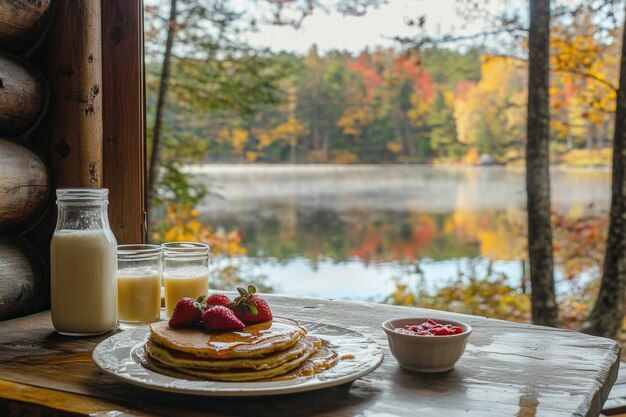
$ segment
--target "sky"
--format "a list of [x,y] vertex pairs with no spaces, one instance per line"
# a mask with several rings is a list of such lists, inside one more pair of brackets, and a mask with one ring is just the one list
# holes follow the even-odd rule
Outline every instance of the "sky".
[[282,26],[260,25],[258,32],[247,34],[245,38],[254,46],[267,47],[274,51],[286,51],[304,54],[314,43],[322,53],[333,49],[338,49],[356,53],[367,47],[382,46],[393,46],[398,44],[392,38],[396,36],[410,36],[417,31],[406,24],[407,19],[426,15],[426,30],[433,34],[453,31],[457,34],[465,34],[474,33],[482,28],[475,22],[466,23],[458,14],[457,0],[389,0],[378,8],[370,8],[364,16],[345,16],[334,10],[326,12],[320,9],[315,10],[313,14],[307,17],[299,29]]

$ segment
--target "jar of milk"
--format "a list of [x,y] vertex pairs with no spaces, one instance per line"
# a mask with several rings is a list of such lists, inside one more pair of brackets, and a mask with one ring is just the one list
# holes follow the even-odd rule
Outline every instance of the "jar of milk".
[[116,240],[111,230],[107,215],[108,189],[91,189],[69,188],[57,190],[58,219],[51,243],[51,311],[53,325],[59,333],[72,336],[82,336],[102,334],[115,328],[117,319],[117,287],[116,274],[117,270],[116,247]]

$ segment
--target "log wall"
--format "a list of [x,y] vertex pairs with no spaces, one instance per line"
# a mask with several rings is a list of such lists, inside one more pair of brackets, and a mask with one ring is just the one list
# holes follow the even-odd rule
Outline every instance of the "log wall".
[[49,246],[56,220],[53,189],[65,187],[106,187],[111,190],[109,211],[113,230],[119,242],[135,243],[144,241],[145,177],[142,2],[122,0],[0,0],[0,320],[33,312],[49,304]]
[[51,188],[51,179],[47,161],[43,158],[40,137],[33,133],[44,116],[48,99],[48,85],[41,71],[30,56],[40,42],[53,14],[53,0],[0,0],[0,321],[42,310],[49,306],[49,276],[45,253],[37,249],[29,240],[26,234],[42,217],[49,207]]

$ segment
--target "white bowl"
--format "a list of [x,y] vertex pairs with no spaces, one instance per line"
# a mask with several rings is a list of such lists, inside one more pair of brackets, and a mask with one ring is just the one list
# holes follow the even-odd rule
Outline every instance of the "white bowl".
[[[452,320],[445,320],[432,317],[414,317],[412,318],[394,319],[383,322],[382,326],[387,336],[391,352],[401,367],[413,371],[430,373],[450,371],[464,352],[467,340],[472,331],[471,326],[465,323]],[[463,328],[463,333],[453,335],[431,336],[424,336],[399,333],[393,330],[408,325],[420,324],[430,318],[442,324],[451,324]]]

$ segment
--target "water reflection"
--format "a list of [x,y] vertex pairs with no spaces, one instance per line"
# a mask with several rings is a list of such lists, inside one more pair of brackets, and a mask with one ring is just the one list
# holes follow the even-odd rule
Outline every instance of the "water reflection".
[[[523,171],[497,168],[477,168],[469,169],[404,166],[254,166],[209,166],[192,168],[199,180],[211,184],[224,198],[210,198],[201,210],[203,220],[217,227],[237,228],[243,233],[243,243],[248,249],[249,257],[241,260],[267,275],[278,291],[304,295],[321,295],[354,298],[375,297],[384,292],[392,279],[406,273],[406,266],[419,260],[426,281],[434,285],[470,268],[484,268],[491,261],[513,279],[522,280],[520,262],[525,256],[525,225]],[[553,198],[555,209],[569,219],[604,213],[609,204],[609,172],[599,170],[554,170],[553,175]],[[342,286],[346,282],[367,287],[369,291],[353,291]]]

